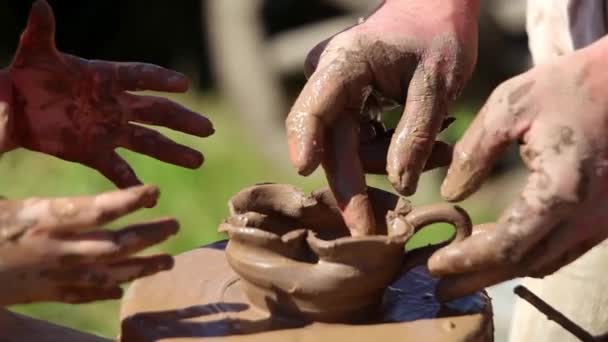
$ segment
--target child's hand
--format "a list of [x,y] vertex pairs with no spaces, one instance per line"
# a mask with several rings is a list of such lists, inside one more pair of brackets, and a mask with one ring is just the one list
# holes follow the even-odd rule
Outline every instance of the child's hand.
[[198,168],[203,162],[202,154],[188,147],[175,143],[158,132],[134,123],[162,126],[201,137],[209,136],[214,132],[211,122],[206,118],[164,98],[133,95],[127,91],[150,90],[172,92],[185,92],[190,84],[182,74],[153,65],[138,63],[118,63],[83,59],[58,52],[54,44],[55,21],[52,11],[46,1],[40,0],[33,5],[27,26],[21,38],[18,50],[8,72],[12,81],[12,101],[4,150],[22,147],[86,165],[97,170],[121,188],[141,184],[131,167],[114,151],[120,146],[172,164],[190,168]]
[[146,257],[134,257],[133,254],[149,246],[159,243],[177,232],[178,226],[176,220],[168,219],[135,225],[116,231],[96,229],[104,224],[142,207],[155,203],[159,194],[157,188],[150,186],[141,186],[102,194],[96,196],[48,199],[5,200],[0,202],[0,305],[46,301],[55,301],[77,303],[116,298],[122,295],[120,284],[171,268],[174,260],[168,255]]

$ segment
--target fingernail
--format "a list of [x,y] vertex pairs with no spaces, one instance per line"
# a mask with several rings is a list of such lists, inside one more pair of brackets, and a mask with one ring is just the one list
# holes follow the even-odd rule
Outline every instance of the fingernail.
[[171,269],[174,265],[174,261],[173,257],[169,256],[165,256],[167,257],[162,258],[158,265],[158,270],[166,270]]
[[307,166],[305,160],[305,155],[301,150],[299,146],[299,142],[297,139],[288,137],[288,153],[291,163],[298,173],[299,175],[306,176],[310,174],[307,169]]
[[208,131],[206,136],[210,136],[214,134],[216,132],[214,127],[212,126],[211,126]]
[[418,175],[411,172],[406,171],[400,176],[394,176],[389,175],[389,180],[392,184],[396,191],[400,194],[404,196],[408,196],[412,195],[416,192],[417,188],[418,179]]
[[189,87],[189,80],[185,75],[177,73],[171,76],[167,79],[167,83],[169,87],[182,90],[184,91],[188,89]]
[[479,171],[474,169],[472,159],[462,156],[458,157],[455,155],[452,164],[448,170],[446,177],[441,187],[441,194],[444,199],[451,202],[463,200],[474,188],[474,181],[478,176]]
[[108,298],[111,299],[119,299],[121,298],[123,294],[123,290],[119,287],[116,287],[108,292]]
[[[441,266],[443,261],[442,250],[440,250],[436,252],[428,259],[427,264],[428,269],[430,274],[434,276],[441,276],[444,271]],[[450,247],[446,247],[444,248],[448,248]]]
[[442,183],[440,191],[443,198],[447,201],[451,202],[455,202],[463,200],[465,196],[464,194],[467,186],[467,179],[466,175],[462,172],[458,170],[459,165],[455,165],[450,168],[443,183]]
[[153,186],[144,185],[136,190],[140,196],[140,200],[144,207],[149,208],[153,208],[157,203],[160,192],[159,187]]
[[171,219],[167,221],[165,226],[166,230],[170,235],[174,235],[178,232],[180,227],[179,222],[174,219]]
[[314,164],[307,160],[307,156],[303,153],[299,153],[297,157],[296,158],[292,158],[292,163],[295,167],[297,171],[300,176],[308,176],[312,173],[313,173],[316,167]]
[[160,191],[158,187],[153,185],[142,185],[141,188],[144,196],[149,197],[158,197],[160,193]]

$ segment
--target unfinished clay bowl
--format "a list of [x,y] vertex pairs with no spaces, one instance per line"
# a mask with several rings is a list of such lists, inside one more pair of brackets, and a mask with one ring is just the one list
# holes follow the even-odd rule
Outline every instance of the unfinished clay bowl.
[[[404,248],[406,243],[417,231],[430,224],[438,222],[449,222],[456,228],[455,242],[471,234],[471,223],[467,214],[455,205],[440,204],[413,209],[408,201],[393,194],[377,189],[370,188],[369,193],[377,223],[377,236],[351,237],[330,191],[326,189],[307,195],[293,186],[278,184],[262,184],[245,189],[233,197],[229,203],[231,215],[220,227],[220,231],[228,233],[229,239],[226,254],[229,264],[242,279],[244,293],[250,303],[261,310],[321,322],[352,322],[362,320],[374,315],[382,299],[383,292],[399,273],[404,261]],[[424,263],[425,259],[416,262]]]

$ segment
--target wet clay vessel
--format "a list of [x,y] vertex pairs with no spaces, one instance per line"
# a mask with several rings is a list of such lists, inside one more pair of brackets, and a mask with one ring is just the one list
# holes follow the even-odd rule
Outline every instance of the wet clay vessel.
[[445,204],[413,209],[407,201],[387,192],[369,188],[377,224],[378,236],[350,237],[329,190],[321,190],[308,195],[289,185],[263,184],[240,191],[230,202],[230,217],[220,225],[220,230],[227,233],[230,239],[179,255],[172,270],[135,281],[123,299],[121,310],[121,341],[128,341],[319,341],[365,341],[381,339],[388,341],[492,341],[493,333],[491,304],[488,297],[482,292],[442,305],[434,297],[437,280],[431,277],[422,265],[437,247],[428,247],[404,253],[404,245],[415,232],[433,222],[448,222],[456,227],[455,241],[470,234],[471,225],[467,214],[457,207]]
[[378,189],[369,190],[377,222],[383,222],[377,229],[379,235],[356,237],[350,236],[330,191],[323,190],[307,195],[293,186],[278,184],[263,184],[245,189],[232,198],[229,204],[231,217],[220,226],[220,231],[228,233],[229,241],[226,250],[227,259],[232,268],[243,280],[243,290],[249,302],[261,310],[295,316],[301,319],[328,322],[350,322],[364,320],[375,315],[381,301],[384,290],[398,274],[403,262],[405,244],[417,231],[430,224],[438,222],[448,222],[455,226],[456,232],[455,240],[459,240],[471,234],[471,223],[467,214],[457,206],[441,204],[413,209],[408,201]]

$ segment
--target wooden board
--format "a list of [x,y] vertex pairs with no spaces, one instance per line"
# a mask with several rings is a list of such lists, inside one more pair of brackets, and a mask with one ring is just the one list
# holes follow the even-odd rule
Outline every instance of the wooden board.
[[230,268],[224,257],[225,242],[220,242],[176,256],[175,269],[138,280],[130,287],[123,300],[121,311],[123,341],[191,342],[196,341],[337,341],[346,340],[350,342],[363,341],[493,341],[492,311],[490,300],[483,292],[441,306],[433,295],[436,282],[426,271],[424,267],[415,268],[405,273],[386,290],[377,322],[364,324],[334,324],[318,323],[286,325],[284,321],[249,306],[239,289],[240,279]]

